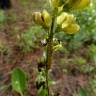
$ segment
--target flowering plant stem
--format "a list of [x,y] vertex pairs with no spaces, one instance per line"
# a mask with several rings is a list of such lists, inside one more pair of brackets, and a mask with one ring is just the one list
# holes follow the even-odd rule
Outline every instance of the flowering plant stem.
[[47,54],[46,58],[47,56],[46,61],[46,86],[48,94],[48,96],[50,95],[49,90],[48,77],[48,71],[51,67],[52,61],[53,47],[53,38],[55,30],[55,16],[53,16],[52,19],[51,25],[49,29],[48,37],[47,46],[47,52],[46,56]]

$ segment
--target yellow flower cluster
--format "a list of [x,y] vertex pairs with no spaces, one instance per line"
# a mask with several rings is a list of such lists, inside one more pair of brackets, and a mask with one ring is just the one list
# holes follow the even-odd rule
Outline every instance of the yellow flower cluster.
[[76,19],[73,14],[69,14],[65,12],[63,12],[60,14],[61,15],[57,17],[57,25],[59,25],[63,31],[69,34],[72,34],[77,32],[77,30],[78,32],[80,28],[78,24],[76,24]]
[[[57,25],[59,25],[62,30],[67,33],[70,34],[77,33],[75,32],[79,31],[80,27],[76,22],[76,17],[75,19],[74,15],[66,13],[67,12],[62,12],[57,18]],[[90,4],[90,0],[48,0],[50,1],[50,5],[55,9],[57,9],[61,7],[62,9],[62,5],[64,8],[65,6],[69,8],[70,9],[75,9],[75,10],[84,8],[88,5]]]
[[[57,12],[60,13],[61,11],[61,13],[58,17],[57,15],[57,20],[56,22],[59,27],[65,32],[69,34],[72,34],[77,32],[78,30],[79,32],[80,26],[76,23],[76,19],[73,14],[65,13],[67,12],[62,12],[65,5],[67,7],[70,9],[74,9],[78,10],[76,9],[81,9],[87,6],[88,4],[89,6],[90,0],[49,0],[50,4],[52,7],[53,8],[59,11]],[[36,23],[43,26],[45,28],[49,28],[52,22],[52,17],[48,12],[47,10],[43,10],[42,12],[34,12],[33,15],[33,19],[35,22]]]
[[51,21],[51,17],[49,13],[45,10],[41,11],[43,12],[35,12],[31,15],[33,15],[33,18],[34,22],[47,28],[48,27],[50,27]]

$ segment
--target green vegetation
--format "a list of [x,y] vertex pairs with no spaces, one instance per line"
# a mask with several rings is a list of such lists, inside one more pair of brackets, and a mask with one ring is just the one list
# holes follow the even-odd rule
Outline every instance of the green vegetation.
[[25,96],[23,95],[25,90],[26,90],[27,86],[25,85],[27,84],[26,79],[27,79],[25,73],[19,68],[15,68],[12,72],[11,82],[12,84],[12,89],[17,92],[22,96]]

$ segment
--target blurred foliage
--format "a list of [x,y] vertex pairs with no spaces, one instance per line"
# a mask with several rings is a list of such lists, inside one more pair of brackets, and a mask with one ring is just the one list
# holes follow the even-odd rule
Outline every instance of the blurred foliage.
[[96,7],[95,4],[96,6],[96,1],[93,0],[91,4],[90,3],[90,7],[81,12],[79,12],[75,15],[77,15],[77,20],[81,26],[81,29],[79,34],[76,34],[74,38],[77,38],[75,39],[81,41],[85,42],[86,41],[91,40],[95,41],[96,39],[96,31],[95,33],[96,29],[96,26],[95,28],[96,24],[96,9],[95,11]]
[[8,55],[10,51],[9,47],[2,41],[0,39],[0,54],[4,55]]
[[29,27],[24,33],[22,33],[20,38],[19,45],[21,49],[23,52],[27,52],[32,51],[33,48],[39,48],[39,44],[40,40],[41,40],[45,37],[45,33],[41,26],[31,26],[33,27]]
[[94,96],[96,95],[96,78],[94,78],[90,80],[90,84],[93,92],[94,94]]
[[88,49],[88,54],[86,55],[90,57],[88,58],[92,58],[91,59],[96,65],[96,45],[95,44],[91,44]]
[[5,17],[4,11],[0,10],[0,23],[3,23],[6,19],[6,15]]

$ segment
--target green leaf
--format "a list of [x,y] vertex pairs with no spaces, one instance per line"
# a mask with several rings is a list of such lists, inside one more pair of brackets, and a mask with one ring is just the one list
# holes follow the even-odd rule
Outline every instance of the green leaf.
[[13,69],[11,76],[11,81],[13,90],[17,92],[22,96],[23,96],[23,92],[26,90],[27,86],[25,85],[27,85],[26,76],[24,72],[22,72],[24,71],[19,68],[14,68],[16,69]]
[[43,87],[41,87],[38,91],[38,96],[48,96],[47,91],[48,90],[44,88],[43,90]]
[[79,93],[80,95],[81,96],[87,96],[87,93],[85,89],[81,88],[80,89]]

